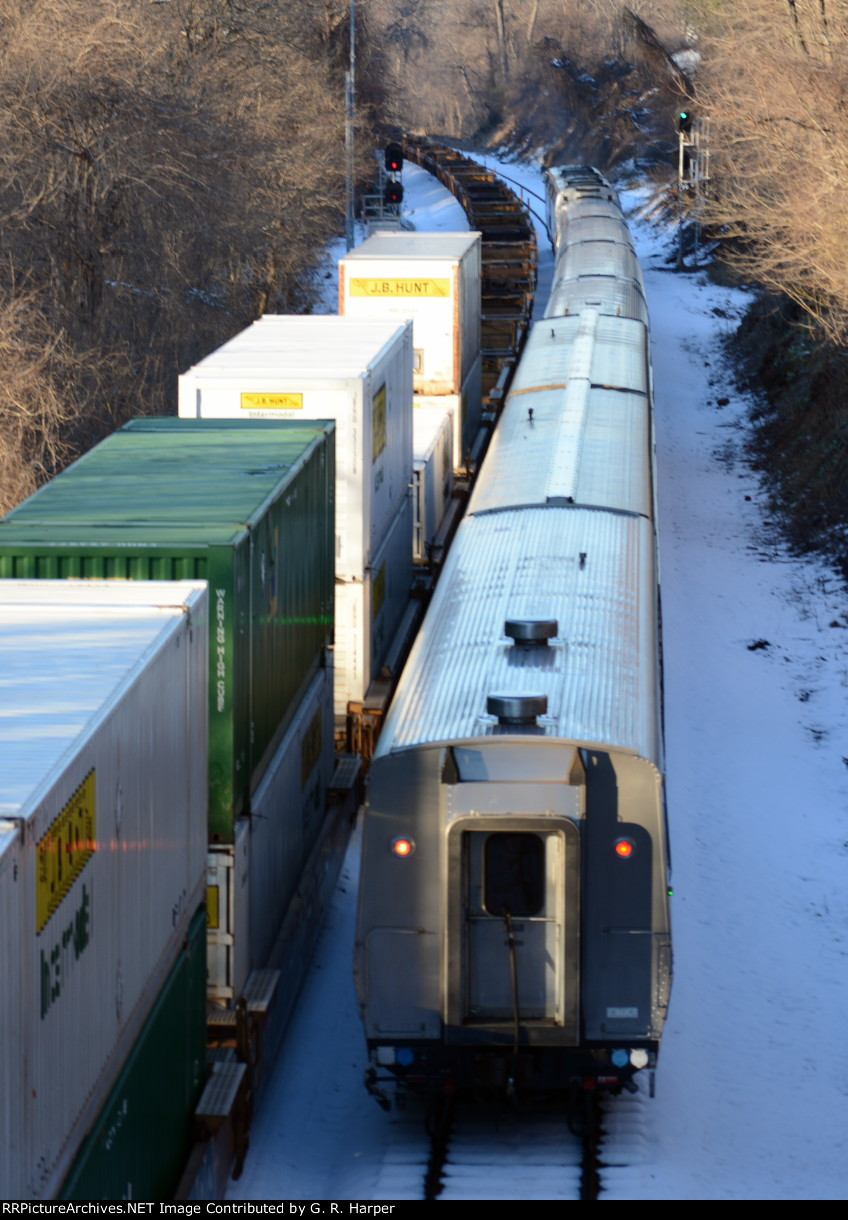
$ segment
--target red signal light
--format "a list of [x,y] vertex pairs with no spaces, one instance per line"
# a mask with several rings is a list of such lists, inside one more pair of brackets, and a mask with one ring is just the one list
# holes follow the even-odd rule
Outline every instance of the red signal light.
[[621,859],[628,859],[632,857],[635,849],[635,844],[630,838],[618,838],[614,844],[614,850],[616,855]]
[[397,172],[401,170],[403,163],[403,149],[401,145],[397,143],[390,143],[385,150],[385,169],[391,172]]
[[393,852],[400,858],[405,858],[411,855],[414,849],[414,844],[412,840],[402,837],[393,840],[391,846]]

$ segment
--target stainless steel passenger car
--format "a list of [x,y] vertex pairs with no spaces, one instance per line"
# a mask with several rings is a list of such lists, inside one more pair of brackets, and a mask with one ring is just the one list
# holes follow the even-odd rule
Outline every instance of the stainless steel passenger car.
[[671,979],[667,838],[663,795],[659,632],[648,331],[638,265],[612,188],[592,169],[565,167],[548,173],[557,242],[556,284],[581,284],[576,270],[592,262],[593,279],[608,281],[609,292],[535,324],[468,507],[404,673],[372,763],[365,825],[356,949],[358,995],[369,1049],[368,1086],[382,1102],[397,1088],[432,1090],[487,1086],[536,1091],[628,1085],[635,1071],[655,1066]]
[[641,271],[630,238],[628,227],[621,213],[616,193],[604,177],[590,167],[566,166],[549,170],[547,177],[547,221],[557,253],[553,284],[545,316],[554,317],[578,313],[585,308],[596,308],[605,313],[637,319],[648,326],[648,314]]

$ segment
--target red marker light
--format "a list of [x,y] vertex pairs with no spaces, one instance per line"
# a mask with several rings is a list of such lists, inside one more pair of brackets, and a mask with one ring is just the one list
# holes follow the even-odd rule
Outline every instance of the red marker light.
[[391,846],[393,851],[398,857],[405,858],[412,854],[415,846],[411,840],[401,837],[393,840]]
[[615,841],[614,846],[614,850],[617,856],[622,859],[628,859],[633,855],[635,848],[633,841],[627,838],[622,838]]

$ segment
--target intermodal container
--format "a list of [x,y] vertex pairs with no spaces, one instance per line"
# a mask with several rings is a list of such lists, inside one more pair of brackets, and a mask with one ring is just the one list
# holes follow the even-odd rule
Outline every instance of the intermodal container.
[[250,819],[242,816],[235,824],[232,843],[209,846],[207,876],[207,987],[209,1000],[217,1004],[228,1004],[237,1000],[244,988],[250,968],[250,944],[248,932],[250,903]]
[[0,971],[9,1026],[0,1042],[0,1114],[9,1117],[0,1146],[12,1129],[13,1157],[0,1152],[0,1198],[53,1198],[107,1097],[175,961],[204,894],[206,856],[208,628],[207,588],[199,583],[0,581],[0,816],[2,824]]
[[325,821],[328,790],[334,770],[333,671],[325,669],[316,676],[252,800],[252,816],[250,820],[249,958],[250,969],[261,969],[267,961],[303,873],[304,867]]
[[379,321],[327,316],[266,315],[179,377],[179,415],[185,418],[238,419],[265,423],[282,420],[334,419],[336,423],[336,519],[335,576],[340,579],[360,579],[384,540],[407,493],[412,463],[412,330],[405,318]]
[[333,604],[334,423],[325,421],[282,424],[170,419],[137,419],[108,438],[0,521],[0,577],[36,578],[161,579],[203,579],[209,582],[209,835],[211,842],[231,842],[236,818],[249,808],[249,797],[323,659],[331,637]]
[[361,581],[337,581],[335,591],[334,705],[336,718],[346,716],[349,703],[362,703],[371,683],[379,674],[409,604],[412,581],[412,500],[408,495],[401,510],[396,516],[391,530]]
[[351,318],[410,318],[413,322],[413,382],[415,395],[456,397],[459,409],[455,414],[454,465],[458,467],[472,443],[481,415],[481,234],[477,232],[438,233],[377,232],[339,260],[339,313]]
[[84,1142],[58,1195],[63,1200],[146,1200],[163,1202],[172,1199],[188,1156],[193,1114],[205,1079],[206,1022],[205,910],[201,908],[193,919],[177,959],[148,1016],[93,1127]]
[[[8,975],[0,989],[0,1029],[2,1033],[0,1052],[0,1193],[1,1199],[22,1198],[20,1191],[14,1189],[20,1179],[20,1172],[24,1159],[24,1116],[25,1106],[20,1053],[23,1046],[25,988],[12,976]],[[20,828],[16,822],[0,821],[0,960],[5,968],[18,963],[23,935],[23,919],[17,882],[22,868],[22,850]]]
[[452,434],[453,413],[437,406],[417,407],[413,414],[414,467],[413,471],[413,559],[419,563],[428,562],[430,549],[441,525],[453,494]]
[[304,867],[326,818],[328,789],[334,769],[333,681],[331,669],[318,672],[251,800],[251,816],[237,821],[233,845],[211,846],[208,859],[207,919],[208,937],[208,996],[216,1004],[232,1004],[240,995],[251,970],[265,968],[303,874]]

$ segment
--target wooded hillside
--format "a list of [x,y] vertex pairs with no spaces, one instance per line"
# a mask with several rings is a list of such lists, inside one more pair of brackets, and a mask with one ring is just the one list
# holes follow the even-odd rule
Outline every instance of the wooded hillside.
[[[349,0],[0,0],[0,508],[3,512],[116,425],[134,414],[174,410],[177,374],[264,312],[309,310],[316,262],[328,239],[344,231],[344,75],[349,65]],[[712,176],[709,219],[748,279],[790,296],[834,342],[843,342],[848,320],[848,274],[841,244],[848,220],[844,186],[848,133],[848,0],[483,0],[356,0],[357,175],[362,186],[373,172],[373,149],[404,129],[559,161],[588,160],[607,170],[629,160],[676,170],[676,107],[694,91],[698,113],[709,118]]]
[[266,310],[297,311],[310,306],[314,263],[327,238],[339,230],[343,199],[343,75],[347,59],[347,4],[342,0],[290,0],[285,4],[224,0],[0,0],[0,349],[4,366],[0,386],[0,509],[5,510],[73,456],[132,414],[166,411],[175,401],[176,374]]
[[747,0],[746,4],[714,3],[703,6],[703,64],[698,76],[699,106],[709,119],[714,185],[710,198],[709,220],[726,239],[733,239],[731,250],[743,276],[786,294],[799,303],[834,340],[843,341],[848,329],[848,264],[845,257],[845,234],[848,229],[848,198],[844,187],[848,165],[848,4],[843,0]]

